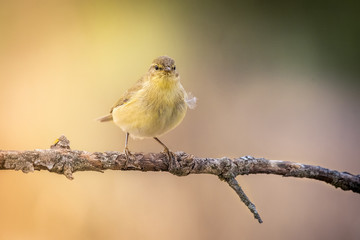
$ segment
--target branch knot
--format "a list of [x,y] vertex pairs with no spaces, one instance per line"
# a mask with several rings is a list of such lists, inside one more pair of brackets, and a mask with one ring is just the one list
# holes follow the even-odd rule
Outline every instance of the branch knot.
[[54,143],[51,147],[51,149],[66,149],[70,150],[70,141],[63,135],[62,135],[57,139],[56,139]]

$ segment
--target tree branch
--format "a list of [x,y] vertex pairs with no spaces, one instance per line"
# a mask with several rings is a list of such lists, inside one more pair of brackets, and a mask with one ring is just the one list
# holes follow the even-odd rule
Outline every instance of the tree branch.
[[73,179],[72,173],[79,171],[97,171],[102,172],[105,170],[126,170],[149,171],[166,171],[178,176],[185,176],[191,174],[211,174],[216,175],[222,180],[226,181],[229,185],[239,196],[255,217],[261,224],[262,221],[253,203],[251,203],[239,185],[235,178],[237,175],[260,174],[260,173],[281,175],[287,177],[294,177],[314,179],[328,183],[336,188],[340,188],[345,191],[350,190],[356,193],[360,193],[360,175],[353,175],[349,173],[332,170],[321,167],[285,161],[269,160],[262,158],[256,158],[249,156],[231,159],[227,158],[198,158],[192,155],[182,152],[178,152],[174,153],[174,157],[169,161],[167,155],[163,153],[134,153],[127,162],[124,153],[116,152],[89,152],[70,149],[69,142],[65,136],[61,136],[50,149],[39,149],[32,151],[0,151],[0,170],[21,170],[26,173],[36,170],[47,170],[47,171],[65,175],[69,179]]

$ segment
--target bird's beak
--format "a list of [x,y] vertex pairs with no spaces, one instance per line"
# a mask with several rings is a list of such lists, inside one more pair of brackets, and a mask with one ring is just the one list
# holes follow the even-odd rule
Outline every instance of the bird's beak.
[[169,67],[165,67],[164,70],[166,72],[170,72],[171,70],[171,68]]

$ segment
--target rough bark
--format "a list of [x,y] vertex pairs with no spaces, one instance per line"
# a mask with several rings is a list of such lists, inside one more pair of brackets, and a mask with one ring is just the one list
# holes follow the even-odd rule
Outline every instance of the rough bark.
[[198,158],[192,155],[182,152],[175,152],[171,161],[165,153],[133,153],[128,160],[124,154],[120,152],[89,152],[70,149],[69,141],[62,135],[50,149],[38,149],[31,151],[0,151],[0,170],[21,170],[26,173],[36,170],[47,170],[47,171],[65,175],[69,179],[73,179],[73,173],[79,171],[97,171],[102,172],[105,170],[126,170],[149,171],[166,171],[178,176],[185,176],[191,174],[212,174],[227,182],[235,191],[253,214],[256,219],[261,223],[262,221],[254,205],[250,201],[242,190],[235,178],[237,175],[260,174],[274,174],[289,177],[309,178],[314,179],[328,183],[336,188],[340,188],[345,191],[350,190],[356,193],[360,193],[360,175],[355,175],[345,172],[327,169],[322,167],[284,161],[270,160],[248,156],[231,159],[226,157],[220,158]]

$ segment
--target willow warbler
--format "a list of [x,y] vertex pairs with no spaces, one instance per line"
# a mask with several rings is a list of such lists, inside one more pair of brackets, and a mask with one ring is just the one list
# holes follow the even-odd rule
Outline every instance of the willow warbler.
[[193,109],[196,104],[196,98],[191,96],[184,89],[180,82],[180,76],[176,69],[175,62],[172,58],[165,56],[160,56],[153,61],[147,73],[141,79],[137,81],[135,85],[126,91],[123,95],[112,107],[109,115],[99,118],[100,122],[112,121],[126,133],[125,146],[125,153],[128,160],[130,153],[128,146],[128,139],[129,135],[135,138],[139,138],[152,137],[163,146],[166,154],[171,158],[171,153],[165,144],[158,139],[159,136],[175,128],[184,118],[188,107]]

